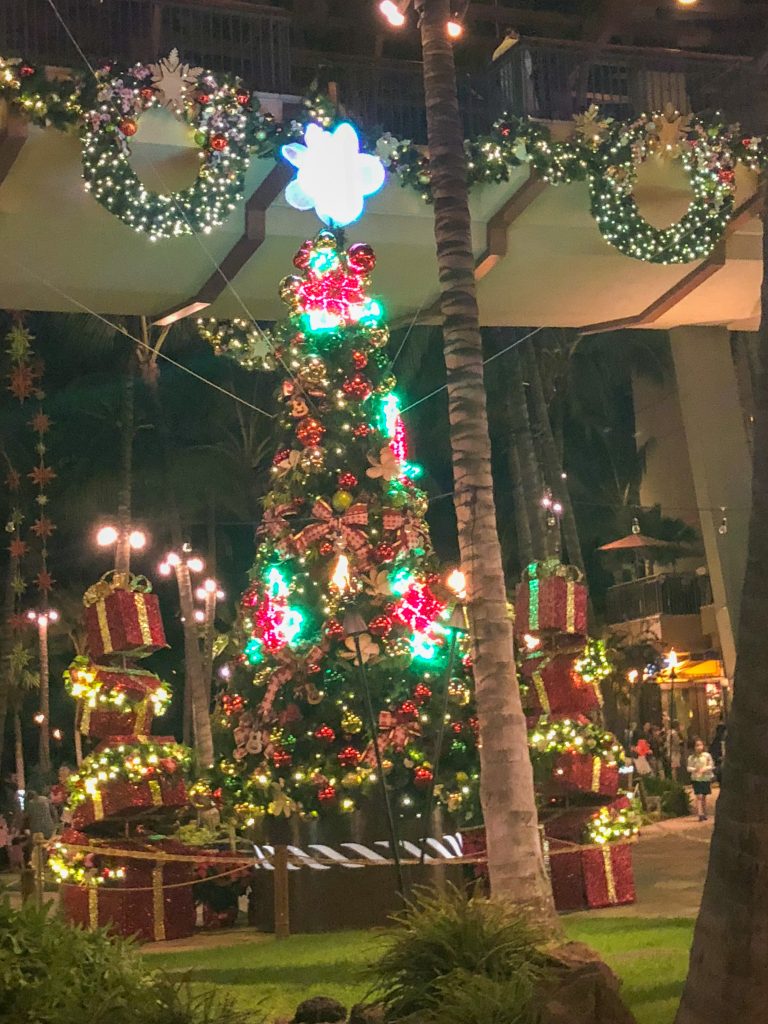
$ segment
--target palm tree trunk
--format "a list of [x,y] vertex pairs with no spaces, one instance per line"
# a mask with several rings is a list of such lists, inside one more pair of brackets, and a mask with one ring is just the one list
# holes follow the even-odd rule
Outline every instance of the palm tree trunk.
[[540,447],[543,468],[554,497],[559,501],[563,509],[561,525],[568,561],[584,573],[584,564],[580,541],[578,536],[574,511],[568,487],[563,477],[563,467],[554,436],[545,397],[535,350],[530,340],[523,344],[523,359],[525,364],[530,387],[530,399],[537,433],[540,440]]
[[[194,743],[201,768],[212,764],[214,755],[212,731],[209,710],[210,698],[204,675],[204,665],[194,613],[194,603],[191,576],[182,556],[182,563],[176,567],[176,575],[184,639],[185,675],[183,718],[183,739],[187,745],[194,736]],[[172,443],[159,387],[159,376],[151,365],[144,377],[154,406],[156,424],[166,471],[167,505],[172,543],[177,553],[182,554],[183,536],[178,504],[172,476]]]
[[15,765],[16,782],[20,790],[26,790],[25,769],[25,762],[23,740],[23,734],[20,710],[15,708],[13,714],[14,735]]
[[2,609],[0,613],[0,764],[2,764],[4,746],[5,728],[8,710],[9,698],[12,684],[11,673],[11,654],[14,640],[12,625],[12,618],[15,608],[15,591],[13,585],[14,580],[18,571],[19,560],[17,556],[11,555],[9,559],[8,570]]
[[755,391],[752,498],[747,561],[740,616],[734,696],[729,719],[727,752],[702,903],[696,925],[688,976],[675,1024],[750,1024],[764,1020],[768,1003],[768,744],[768,693],[765,682],[768,647],[766,616],[768,609],[768,206],[768,176],[763,183],[763,275],[758,350],[760,365],[759,387]]
[[513,494],[518,552],[520,564],[520,570],[534,560],[532,536],[525,501],[525,491],[523,485],[518,449],[514,439],[510,437],[508,445],[508,462]]
[[493,897],[529,908],[541,923],[555,930],[557,925],[540,842],[526,727],[517,681],[500,546],[497,532],[491,469],[491,453],[483,375],[483,357],[476,296],[465,161],[452,49],[445,30],[450,13],[449,0],[417,0],[422,40],[430,160],[434,195],[435,231],[440,282],[456,509],[461,556],[468,583],[468,608],[473,644],[474,673],[481,738],[481,793],[487,837],[489,870]]
[[522,361],[515,351],[510,358],[510,395],[513,436],[518,455],[520,468],[522,489],[532,542],[533,559],[547,558],[553,545],[550,533],[545,524],[541,502],[545,492],[544,481],[534,444],[524,383]]
[[118,494],[117,521],[118,536],[115,553],[115,570],[119,573],[128,573],[130,569],[130,561],[131,551],[129,539],[131,530],[132,498],[133,445],[135,432],[134,383],[134,359],[131,355],[124,374],[122,386],[120,421],[121,433],[121,470]]

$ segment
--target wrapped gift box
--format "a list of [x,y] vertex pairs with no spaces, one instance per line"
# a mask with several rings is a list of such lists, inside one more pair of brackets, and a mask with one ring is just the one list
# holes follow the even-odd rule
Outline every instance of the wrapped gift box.
[[[117,856],[105,858],[111,864],[124,866],[125,876],[120,883],[78,885],[64,884],[60,889],[61,906],[66,920],[86,928],[108,927],[113,933],[125,936],[134,936],[143,941],[160,941],[187,937],[193,934],[196,920],[192,881],[194,864],[187,862],[160,861],[131,859],[130,853],[138,850],[146,851],[154,849],[143,844],[115,840],[107,848],[121,850]],[[189,849],[168,841],[159,846],[166,853],[191,853]]]
[[[487,854],[487,848],[485,827],[484,825],[461,829],[462,848],[463,856],[485,858]],[[488,878],[488,870],[487,861],[483,860],[477,863],[470,865],[475,877]]]
[[539,637],[578,645],[585,640],[587,633],[587,590],[581,580],[579,571],[573,567],[563,565],[556,561],[531,563],[525,571],[523,580],[517,587],[515,606],[515,635],[521,639],[527,634]]
[[584,880],[587,906],[592,909],[633,903],[636,898],[632,860],[632,845],[627,841],[587,847],[582,853]]
[[148,591],[148,585],[132,577],[115,575],[111,580],[103,580],[87,591],[84,598],[85,610],[85,622],[89,651],[93,658],[122,653],[141,658],[167,645],[157,596]]
[[619,769],[616,763],[590,754],[562,753],[556,758],[551,780],[555,789],[563,794],[574,793],[591,794],[602,797],[616,797],[619,787]]
[[534,715],[545,715],[549,717],[587,715],[599,709],[601,702],[598,682],[588,683],[573,669],[573,658],[567,654],[558,654],[551,657],[544,656],[527,658],[522,665],[522,674],[527,686],[527,711]]
[[550,843],[549,854],[549,869],[555,906],[558,911],[570,911],[587,909],[582,856],[583,850],[570,848],[570,844],[562,844],[553,839]]
[[162,808],[181,808],[188,804],[188,796],[184,778],[179,774],[135,783],[119,780],[104,783],[99,792],[74,806],[72,810],[72,824],[77,830],[113,817],[127,818],[138,815],[147,810]]
[[[97,738],[130,734],[148,734],[151,728],[155,711],[152,695],[164,690],[166,684],[155,674],[143,670],[94,665],[70,666],[69,673],[76,685],[78,672],[88,674],[91,696],[76,697],[76,724],[81,734]],[[109,698],[117,694],[123,694],[122,704],[117,704]]]
[[[631,801],[624,795],[608,803],[602,803],[598,806],[582,806],[565,810],[560,810],[550,814],[542,821],[545,833],[549,840],[579,844],[585,841],[588,827],[591,821],[605,808],[611,811],[619,811],[628,809],[631,805]],[[541,814],[547,814],[545,809]]]

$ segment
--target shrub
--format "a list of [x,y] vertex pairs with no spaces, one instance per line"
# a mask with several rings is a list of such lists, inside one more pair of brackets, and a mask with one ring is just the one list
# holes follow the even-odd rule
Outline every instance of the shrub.
[[690,798],[687,790],[682,784],[672,779],[664,779],[651,776],[643,780],[642,784],[647,795],[659,797],[662,814],[667,817],[673,817],[688,816],[691,812]]
[[386,952],[371,968],[375,997],[383,1003],[387,1021],[429,1024],[527,1024],[535,1019],[531,1005],[534,988],[545,972],[546,958],[537,948],[539,935],[520,914],[485,899],[468,899],[455,888],[444,895],[421,891],[394,920],[395,929]]
[[253,1019],[236,1011],[231,1000],[216,993],[192,990],[186,982],[147,969],[135,944],[125,939],[111,937],[103,930],[89,932],[68,924],[47,909],[40,910],[29,904],[20,910],[13,909],[7,896],[0,896],[0,1005],[3,1019],[20,1024],[138,1024],[246,1024]]

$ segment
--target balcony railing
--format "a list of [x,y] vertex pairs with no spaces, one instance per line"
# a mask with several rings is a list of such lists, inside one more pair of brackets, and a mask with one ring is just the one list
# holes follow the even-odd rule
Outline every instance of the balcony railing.
[[[290,85],[290,14],[280,9],[237,0],[66,0],[57,0],[58,12],[81,49],[92,63],[112,58],[126,62],[151,61],[177,48],[186,63],[240,75],[250,86],[261,91],[286,92]],[[78,67],[83,62],[62,24],[55,16],[47,0],[0,0],[0,55],[17,56],[40,63]]]
[[600,48],[579,42],[535,39],[523,39],[496,62],[487,76],[486,99],[493,110],[507,109],[511,113],[549,120],[568,120],[594,103],[610,116],[621,119],[634,117],[645,111],[664,109],[668,103],[683,113],[721,111],[729,121],[743,121],[750,130],[761,130],[766,122],[767,105],[758,92],[760,77],[752,58],[701,54],[686,51],[610,46]]
[[637,619],[646,619],[660,615],[697,615],[702,606],[712,602],[709,577],[693,573],[674,573],[654,576],[615,585],[608,589],[606,600],[606,618],[609,625]]

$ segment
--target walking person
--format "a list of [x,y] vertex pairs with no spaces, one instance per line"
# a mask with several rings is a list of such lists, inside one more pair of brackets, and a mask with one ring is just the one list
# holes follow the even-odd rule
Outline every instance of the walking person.
[[679,721],[676,720],[671,722],[667,735],[667,755],[669,763],[671,776],[675,781],[679,781],[681,766],[682,768],[683,739]]
[[711,793],[711,783],[714,776],[714,762],[710,753],[706,750],[704,742],[701,738],[697,737],[694,742],[694,752],[689,756],[687,766],[689,774],[691,778],[698,811],[698,820],[702,822],[707,820],[707,798]]

